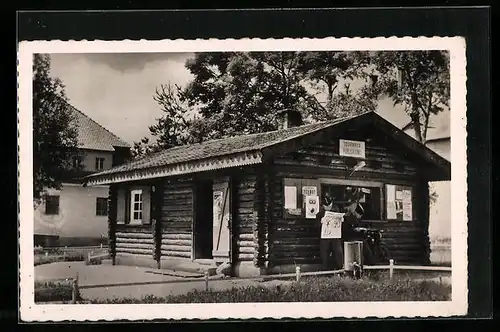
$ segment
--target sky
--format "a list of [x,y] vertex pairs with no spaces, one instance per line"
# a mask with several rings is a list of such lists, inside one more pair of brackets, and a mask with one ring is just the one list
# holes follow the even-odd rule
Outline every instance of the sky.
[[[126,141],[131,144],[150,134],[147,127],[155,123],[155,119],[161,116],[161,110],[153,99],[156,88],[163,84],[177,84],[183,86],[189,82],[193,77],[184,65],[186,60],[194,55],[190,53],[126,53],[116,54],[105,53],[101,54],[51,54],[51,75],[60,78],[65,85],[68,98],[72,105]],[[378,112],[383,116],[401,128],[409,119],[401,108],[394,108],[390,99],[380,100]],[[437,123],[439,133],[435,134],[430,131],[429,135],[445,136],[449,130],[449,119],[444,115]]]
[[154,124],[156,118],[161,116],[160,108],[153,99],[155,89],[161,85],[170,83],[184,85],[193,77],[184,66],[184,62],[191,54],[179,53],[156,53],[138,54],[129,53],[127,54],[51,54],[51,75],[59,78],[63,81],[69,101],[72,105],[129,143],[133,143],[148,134],[148,126]]

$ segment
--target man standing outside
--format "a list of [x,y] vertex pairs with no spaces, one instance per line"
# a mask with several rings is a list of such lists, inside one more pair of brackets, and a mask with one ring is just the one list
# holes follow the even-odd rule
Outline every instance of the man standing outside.
[[337,270],[343,268],[342,228],[342,227],[344,213],[339,213],[339,209],[334,204],[334,198],[330,196],[329,192],[327,191],[323,194],[321,210],[317,216],[321,223],[320,253],[323,267],[324,270],[331,270],[329,269]]

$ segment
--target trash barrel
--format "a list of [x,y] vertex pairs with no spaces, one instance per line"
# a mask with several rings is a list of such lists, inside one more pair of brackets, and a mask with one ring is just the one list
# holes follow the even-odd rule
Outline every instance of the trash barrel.
[[344,244],[344,270],[347,272],[354,272],[355,268],[354,262],[360,266],[364,263],[362,261],[363,245],[363,241],[345,241]]

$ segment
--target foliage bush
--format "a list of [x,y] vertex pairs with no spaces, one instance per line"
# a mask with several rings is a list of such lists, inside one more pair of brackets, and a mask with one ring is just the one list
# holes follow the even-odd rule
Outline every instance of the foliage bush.
[[[35,303],[40,302],[52,302],[61,301],[66,302],[71,301],[72,297],[72,280],[68,279],[69,280],[53,281],[48,281],[44,282],[36,281],[35,284]],[[79,294],[76,295],[79,297]]]
[[55,252],[57,253],[51,253],[46,256],[45,254],[35,254],[34,259],[34,264],[35,266],[57,262],[65,262],[84,261],[86,258],[84,253],[80,252],[67,252],[66,254]]
[[443,301],[450,300],[451,286],[446,284],[441,284],[429,281],[413,281],[409,279],[403,279],[375,281],[367,278],[357,280],[341,277],[306,277],[301,282],[287,285],[264,286],[260,285],[241,287],[224,290],[192,291],[186,294],[173,296],[159,297],[152,295],[146,296],[141,299],[125,298],[118,298],[103,300],[96,300],[86,301],[86,303],[101,303],[121,304],[144,303],[221,303],[244,302],[315,302],[326,301],[330,302],[351,301]]

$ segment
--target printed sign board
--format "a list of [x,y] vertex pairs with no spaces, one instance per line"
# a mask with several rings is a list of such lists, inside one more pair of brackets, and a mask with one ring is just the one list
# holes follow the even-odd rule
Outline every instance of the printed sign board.
[[316,186],[303,186],[302,189],[302,194],[304,197],[309,196],[313,196],[317,195],[317,190]]
[[314,219],[319,211],[319,198],[316,194],[315,196],[306,196],[305,200],[306,204],[306,219]]
[[306,203],[307,205],[306,198],[309,196],[316,196],[318,195],[316,186],[302,186],[302,198],[303,200],[302,204],[302,208],[306,208]]
[[339,142],[339,155],[349,157],[360,158],[364,159],[365,157],[365,142],[359,141],[348,140],[340,139]]

